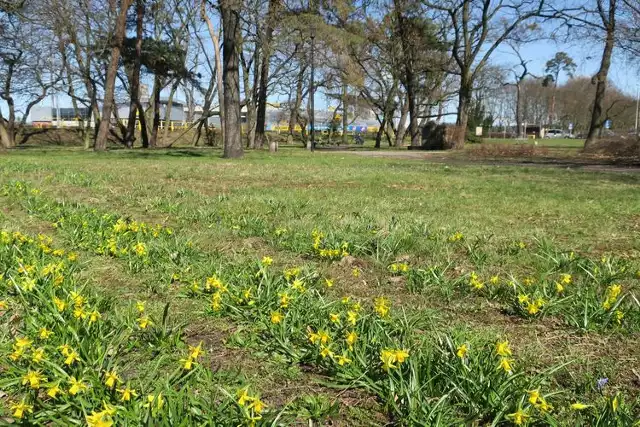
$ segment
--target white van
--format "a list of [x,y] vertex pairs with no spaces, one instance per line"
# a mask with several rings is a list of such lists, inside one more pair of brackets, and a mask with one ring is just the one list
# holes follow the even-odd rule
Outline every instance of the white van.
[[545,131],[545,138],[562,138],[566,137],[564,131],[560,129],[550,129]]

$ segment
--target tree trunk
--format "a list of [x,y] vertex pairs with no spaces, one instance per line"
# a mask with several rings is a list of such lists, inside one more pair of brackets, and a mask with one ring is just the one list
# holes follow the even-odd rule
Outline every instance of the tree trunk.
[[[136,0],[136,34],[135,57],[130,82],[130,102],[127,129],[124,139],[125,144],[128,148],[132,148],[135,140],[136,118],[138,114],[143,115],[144,113],[139,111],[138,107],[139,103],[140,72],[141,68],[141,59],[143,35],[143,24],[145,9],[144,4],[144,0]],[[146,136],[146,128],[144,133]]]
[[452,148],[460,149],[464,147],[466,137],[468,122],[468,117],[472,92],[472,83],[470,78],[463,78],[459,91],[459,98],[457,119],[456,123],[461,129],[461,131],[457,133],[457,138]]
[[611,60],[615,39],[615,24],[616,0],[610,0],[609,9],[609,19],[607,27],[607,33],[600,68],[594,79],[596,84],[596,90],[590,125],[587,137],[585,141],[584,149],[586,150],[594,143],[603,124],[601,118],[609,69],[611,64]]
[[347,136],[348,120],[347,113],[348,115],[347,94],[347,85],[343,81],[342,88],[342,110],[343,114],[342,115],[342,137],[341,135],[343,145],[347,145]]
[[155,148],[157,145],[159,125],[160,125],[160,100],[161,84],[159,76],[156,75],[154,78],[153,93],[152,93],[153,117],[152,124],[151,135],[149,139],[149,148]]
[[381,123],[376,134],[375,144],[374,148],[378,149],[382,147],[381,146],[382,137],[385,132],[385,128],[387,123],[386,120],[387,120],[386,115],[384,115]]
[[296,124],[298,123],[298,114],[302,101],[303,94],[304,76],[306,68],[301,66],[297,77],[295,98],[293,107],[291,108],[289,122],[288,130],[289,134],[293,136]]
[[224,109],[224,158],[242,158],[243,152],[241,137],[241,120],[239,74],[239,60],[238,43],[240,28],[240,5],[234,0],[222,0],[220,4],[223,32],[223,67]]
[[409,110],[409,106],[406,96],[404,100],[401,107],[401,112],[398,124],[395,141],[395,146],[399,147],[404,144],[404,140],[406,133],[406,122]]
[[519,139],[524,138],[522,126],[522,86],[520,81],[516,85],[516,115],[517,137]]
[[175,93],[179,85],[180,81],[179,79],[176,79],[172,85],[167,103],[165,110],[165,119],[164,117],[165,125],[162,140],[162,144],[163,146],[167,144],[169,130],[171,122],[172,106]]
[[214,49],[215,63],[217,87],[218,87],[219,111],[221,134],[222,139],[224,140],[225,128],[225,123],[224,116],[225,112],[222,63],[219,38],[216,34],[210,19],[206,13],[205,4],[205,0],[203,0],[201,4],[201,14],[207,25]]
[[122,0],[116,24],[111,56],[107,72],[105,84],[105,92],[101,117],[102,117],[96,139],[95,143],[94,150],[98,151],[102,151],[106,150],[107,141],[114,104],[114,93],[116,76],[118,68],[120,56],[120,52],[126,31],[126,22],[127,12],[133,0]]
[[[264,145],[265,139],[266,113],[267,96],[269,79],[269,68],[272,51],[271,47],[274,29],[274,21],[276,17],[279,5],[277,0],[269,0],[268,13],[267,12],[265,35],[264,34],[262,61],[260,73],[259,88],[257,104],[256,139],[257,144],[260,148]],[[271,152],[275,147],[270,147]]]
[[4,118],[0,117],[0,145],[4,148],[13,148],[15,145],[15,139],[13,135],[9,130],[7,121]]

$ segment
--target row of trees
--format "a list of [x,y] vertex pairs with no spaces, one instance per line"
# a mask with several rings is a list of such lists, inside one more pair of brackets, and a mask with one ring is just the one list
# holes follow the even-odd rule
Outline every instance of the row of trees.
[[[456,123],[465,129],[480,107],[489,109],[501,99],[510,99],[518,124],[538,114],[531,93],[536,90],[544,94],[546,120],[531,120],[551,123],[564,120],[568,110],[560,103],[560,75],[571,75],[575,67],[567,56],[558,55],[547,64],[546,76],[532,76],[521,53],[532,40],[556,35],[587,37],[603,49],[599,72],[590,80],[571,83],[591,86],[582,92],[593,94],[588,123],[587,145],[591,143],[612,111],[607,105],[607,79],[614,48],[636,55],[638,9],[630,0],[597,0],[574,6],[564,1],[551,0],[332,0],[0,0],[0,98],[5,102],[0,109],[0,143],[7,148],[23,142],[32,134],[24,130],[29,111],[50,94],[64,92],[78,112],[86,108],[92,118],[82,130],[86,147],[104,151],[110,138],[130,147],[139,139],[144,148],[169,145],[166,131],[160,132],[162,93],[171,101],[178,96],[186,99],[188,122],[192,122],[194,143],[198,143],[210,117],[219,112],[225,157],[241,157],[244,147],[259,148],[266,144],[265,128],[267,101],[277,95],[286,99],[290,134],[299,125],[304,140],[310,115],[310,71],[317,66],[313,85],[338,104],[344,139],[351,111],[365,103],[380,123],[376,146],[386,139],[390,145],[401,145],[407,136],[412,145],[421,145],[420,128],[426,121],[446,115],[446,105],[456,103]],[[491,59],[498,48],[510,45],[521,63],[497,79]],[[130,104],[127,126],[118,114],[117,103]],[[150,86],[148,106],[141,102],[142,86]],[[242,110],[246,111],[246,141],[241,132]],[[196,118],[195,105],[202,105],[202,114]],[[463,137],[450,148],[462,147]],[[88,125],[92,120],[99,124],[95,129]],[[136,132],[136,117],[142,130]],[[316,47],[312,58],[312,39]]]

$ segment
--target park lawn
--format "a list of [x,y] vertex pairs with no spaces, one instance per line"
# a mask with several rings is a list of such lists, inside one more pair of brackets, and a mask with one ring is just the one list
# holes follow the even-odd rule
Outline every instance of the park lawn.
[[[16,180],[40,191],[33,195],[10,191],[1,198],[0,225],[4,229],[50,234],[72,250],[79,240],[76,233],[52,227],[51,206],[65,200],[63,208],[73,213],[86,207],[140,221],[164,224],[198,250],[188,275],[253,264],[265,257],[272,258],[276,270],[305,265],[313,277],[330,278],[334,285],[322,292],[328,300],[349,296],[371,306],[376,297],[389,298],[392,312],[415,314],[432,334],[447,334],[462,342],[508,340],[528,372],[538,372],[552,365],[570,363],[551,376],[549,387],[563,390],[557,405],[565,405],[577,399],[596,402],[595,379],[609,377],[611,393],[622,392],[628,405],[638,398],[640,362],[636,350],[640,320],[632,295],[638,295],[640,200],[639,175],[578,172],[559,169],[435,164],[421,161],[368,158],[346,154],[284,149],[275,156],[253,151],[240,160],[221,160],[218,150],[116,151],[98,155],[75,150],[45,150],[31,149],[0,156],[0,185],[15,186]],[[223,380],[232,388],[238,374],[253,386],[274,409],[286,409],[294,419],[307,418],[314,408],[346,424],[380,424],[408,410],[395,408],[382,396],[354,386],[348,394],[326,387],[330,371],[297,363],[273,348],[264,351],[263,330],[236,317],[208,314],[200,290],[192,290],[190,281],[168,279],[171,264],[151,260],[147,266],[134,268],[123,260],[84,249],[82,277],[124,305],[144,299],[157,314],[170,301],[172,315],[185,323],[187,342],[204,341],[211,366],[225,373]],[[618,326],[600,306],[613,280],[622,284],[629,311]],[[577,288],[573,304],[552,291],[564,273],[572,276],[564,286]],[[531,314],[519,295],[547,300]],[[571,420],[574,415],[559,408],[560,420]]]

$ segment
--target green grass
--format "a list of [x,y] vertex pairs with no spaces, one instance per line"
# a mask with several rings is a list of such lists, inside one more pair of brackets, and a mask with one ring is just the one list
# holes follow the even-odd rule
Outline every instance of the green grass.
[[[157,311],[169,300],[175,315],[185,322],[189,331],[210,330],[209,353],[218,366],[242,366],[241,375],[253,383],[270,405],[293,411],[301,418],[323,418],[325,413],[344,422],[360,424],[372,413],[383,423],[380,412],[412,417],[426,416],[412,407],[395,407],[378,385],[350,388],[377,396],[384,409],[362,396],[354,411],[345,410],[352,400],[319,384],[305,390],[312,398],[295,400],[295,391],[315,377],[298,369],[299,348],[274,343],[275,332],[259,327],[261,313],[227,314],[223,318],[203,316],[202,295],[188,291],[190,284],[173,289],[168,278],[178,268],[172,259],[178,241],[166,240],[147,264],[138,265],[135,257],[105,257],[94,252],[99,234],[80,234],[74,226],[50,228],[62,212],[70,218],[92,218],[86,207],[106,212],[145,222],[170,225],[179,241],[192,241],[194,250],[182,253],[181,274],[198,280],[219,269],[235,283],[255,261],[270,255],[278,268],[305,265],[314,277],[332,277],[335,286],[325,291],[326,304],[348,295],[369,303],[381,294],[390,299],[394,313],[406,312],[429,324],[428,330],[472,341],[472,349],[500,337],[508,337],[519,359],[528,361],[525,370],[532,374],[566,361],[573,363],[550,376],[549,386],[563,391],[559,402],[582,400],[597,402],[594,381],[601,376],[610,378],[610,393],[621,391],[630,403],[639,392],[633,376],[640,368],[635,352],[640,322],[633,300],[639,289],[634,273],[640,267],[637,224],[640,217],[640,179],[637,175],[578,172],[558,169],[446,165],[418,161],[369,158],[347,154],[286,149],[274,156],[253,152],[241,160],[223,160],[217,150],[116,151],[100,155],[79,151],[30,149],[0,157],[0,186],[18,179],[43,192],[35,198],[16,195],[1,196],[0,225],[10,229],[46,231],[71,248],[84,248],[85,269],[79,272],[107,294],[129,302],[146,298]],[[623,285],[625,318],[621,326],[600,306],[609,286],[615,282]],[[514,282],[519,293],[548,299],[539,314],[531,314],[517,300],[507,282]],[[320,248],[337,248],[347,242],[349,255],[334,263],[313,246],[313,231],[325,234]],[[555,297],[553,285],[561,273],[573,274],[571,298]],[[292,395],[281,397],[273,394],[273,383],[289,387]],[[482,290],[473,291],[472,271],[484,282]],[[392,263],[408,265],[408,273],[390,271]],[[491,289],[489,280],[498,275],[502,288]],[[319,374],[333,375],[319,358]],[[559,410],[559,420],[573,419],[570,413]],[[476,403],[491,413],[493,402]],[[536,284],[526,285],[529,276]]]

